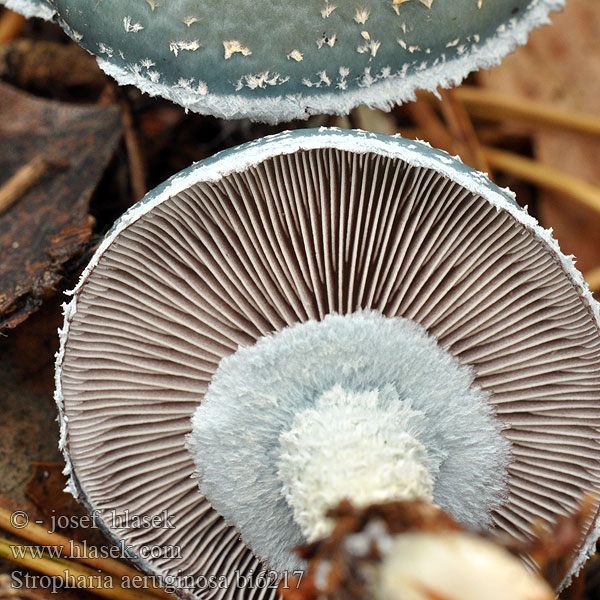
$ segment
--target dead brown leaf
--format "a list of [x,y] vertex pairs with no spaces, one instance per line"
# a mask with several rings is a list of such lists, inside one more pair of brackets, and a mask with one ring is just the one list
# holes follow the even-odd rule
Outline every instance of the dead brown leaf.
[[43,93],[45,96],[50,92],[61,95],[67,90],[85,88],[88,95],[99,95],[108,82],[92,56],[76,44],[67,44],[43,40],[25,39],[17,39],[11,43],[0,46],[0,76],[5,81],[25,90]]
[[63,266],[83,250],[91,235],[92,223],[88,215],[89,199],[114,152],[121,135],[120,110],[114,106],[82,106],[45,100],[31,96],[5,84],[0,84],[0,186],[36,156],[44,156],[53,161],[65,161],[69,167],[58,170],[50,170],[5,212],[0,219],[0,329],[14,327],[39,307],[46,296],[52,294],[61,279]]

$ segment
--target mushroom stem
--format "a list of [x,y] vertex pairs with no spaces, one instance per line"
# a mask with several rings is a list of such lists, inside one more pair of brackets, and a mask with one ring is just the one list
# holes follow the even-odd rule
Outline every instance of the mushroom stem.
[[383,407],[385,396],[391,392],[385,389],[359,393],[345,391],[339,384],[318,398],[315,406],[297,415],[291,429],[279,437],[283,452],[279,464],[279,477],[284,483],[283,493],[305,537],[311,542],[331,533],[333,521],[326,516],[329,510],[345,499],[360,507],[395,500],[419,499],[433,501],[433,481],[426,449],[415,437],[424,425],[424,414],[412,409],[409,401],[399,401],[392,409]]
[[519,560],[491,541],[463,532],[409,532],[389,539],[387,551],[374,579],[372,589],[375,600],[425,600],[434,598],[472,600],[483,598],[494,600],[509,598],[513,600],[552,600],[554,595],[545,581],[540,576],[530,573]]

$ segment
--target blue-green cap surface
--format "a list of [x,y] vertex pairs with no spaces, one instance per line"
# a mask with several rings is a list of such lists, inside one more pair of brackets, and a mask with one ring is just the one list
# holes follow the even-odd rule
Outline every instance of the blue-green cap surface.
[[17,4],[37,3],[46,10],[52,4],[64,29],[99,59],[101,67],[123,84],[134,84],[152,95],[164,96],[193,111],[228,118],[248,118],[274,123],[321,113],[344,114],[359,104],[388,109],[394,104],[412,98],[415,90],[457,84],[471,71],[497,64],[505,54],[526,41],[529,30],[547,22],[550,11],[562,8],[565,0],[306,0],[292,3],[287,0],[129,0],[43,0],[20,0]]

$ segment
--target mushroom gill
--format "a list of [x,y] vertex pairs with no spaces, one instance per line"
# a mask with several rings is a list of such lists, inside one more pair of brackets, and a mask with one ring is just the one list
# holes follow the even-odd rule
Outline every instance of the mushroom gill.
[[[100,516],[109,534],[125,543],[148,573],[171,578],[181,597],[273,598],[277,586],[251,586],[252,574],[275,567],[229,511],[227,521],[199,491],[195,461],[186,444],[195,411],[222,403],[217,372],[244,354],[306,327],[321,331],[333,323],[352,323],[356,317],[410,329],[415,336],[402,351],[409,366],[413,349],[422,344],[449,368],[426,373],[421,394],[418,376],[408,387],[408,367],[397,380],[370,368],[379,349],[383,361],[391,332],[381,336],[381,348],[373,343],[368,322],[363,336],[346,338],[348,373],[338,364],[335,378],[326,376],[341,351],[317,355],[319,369],[303,354],[294,369],[308,368],[297,403],[307,410],[348,405],[364,416],[369,406],[385,411],[402,401],[417,462],[428,465],[435,497],[442,485],[449,510],[460,500],[479,502],[479,492],[438,476],[451,461],[446,435],[423,436],[422,421],[437,419],[431,406],[447,387],[453,394],[440,402],[472,401],[488,430],[480,438],[462,437],[484,453],[487,439],[496,450],[489,455],[498,491],[483,510],[493,529],[526,540],[536,519],[551,525],[576,511],[585,495],[599,492],[600,340],[598,307],[570,259],[561,254],[555,241],[507,193],[456,160],[421,143],[357,132],[311,130],[274,136],[218,155],[182,172],[146,196],[116,223],[88,266],[66,309],[56,379],[64,448],[73,493]],[[216,438],[230,457],[249,440],[243,427],[246,406],[256,401],[251,377],[240,376],[240,392],[229,408],[239,428],[224,428]],[[598,537],[595,512],[585,525],[570,572],[577,572]],[[265,503],[254,516],[274,539],[286,533]],[[238,469],[240,487],[263,482],[261,473],[223,460],[214,469]],[[164,517],[165,527],[133,528],[123,524],[122,514]],[[264,424],[283,398],[273,386],[262,398]],[[276,436],[263,448],[265,465],[287,468],[280,451],[274,464],[266,454],[287,440]],[[369,386],[345,379],[363,355]],[[303,433],[302,417],[290,414],[288,432]],[[276,474],[272,495],[285,498],[284,483]],[[472,478],[472,458],[456,466]],[[259,378],[284,368],[280,364],[255,374]],[[223,587],[205,588],[207,580],[226,582]],[[274,541],[288,548],[297,540],[284,538]],[[460,419],[450,425],[460,439]],[[444,419],[446,405],[438,404],[439,419]]]

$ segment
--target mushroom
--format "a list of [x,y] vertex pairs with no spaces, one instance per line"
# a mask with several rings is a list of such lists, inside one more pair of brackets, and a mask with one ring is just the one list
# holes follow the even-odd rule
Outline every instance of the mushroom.
[[261,0],[226,2],[148,0],[133,2],[118,0],[49,0],[68,34],[98,58],[99,65],[121,84],[133,84],[151,95],[165,97],[193,111],[230,119],[243,117],[274,123],[321,113],[345,114],[360,103],[388,110],[393,105],[414,98],[415,89],[431,90],[456,84],[474,70],[498,64],[503,56],[525,41],[530,30],[547,22],[550,11],[563,8],[565,0],[515,0],[499,2],[484,0],[367,0],[356,2],[329,0],[306,0],[292,3]]
[[33,17],[37,17],[47,20],[52,19],[55,12],[48,0],[0,0],[0,4],[11,10],[21,14],[28,18]]
[[[142,569],[171,580],[181,596],[272,597],[280,574],[303,567],[289,549],[329,529],[325,510],[345,496],[358,504],[416,497],[435,502],[465,525],[484,527],[524,540],[531,536],[534,520],[550,524],[577,511],[583,498],[599,492],[600,313],[572,258],[563,255],[549,233],[516,204],[512,195],[453,158],[422,143],[361,132],[321,129],[282,134],[236,148],[192,166],[151,192],[118,221],[97,250],[66,308],[56,372],[56,393],[70,490],[98,515],[109,535],[129,547]],[[592,552],[598,535],[597,505],[582,530],[563,586]],[[133,527],[122,515],[159,519],[164,527]],[[254,579],[265,568],[273,575],[272,589]]]

